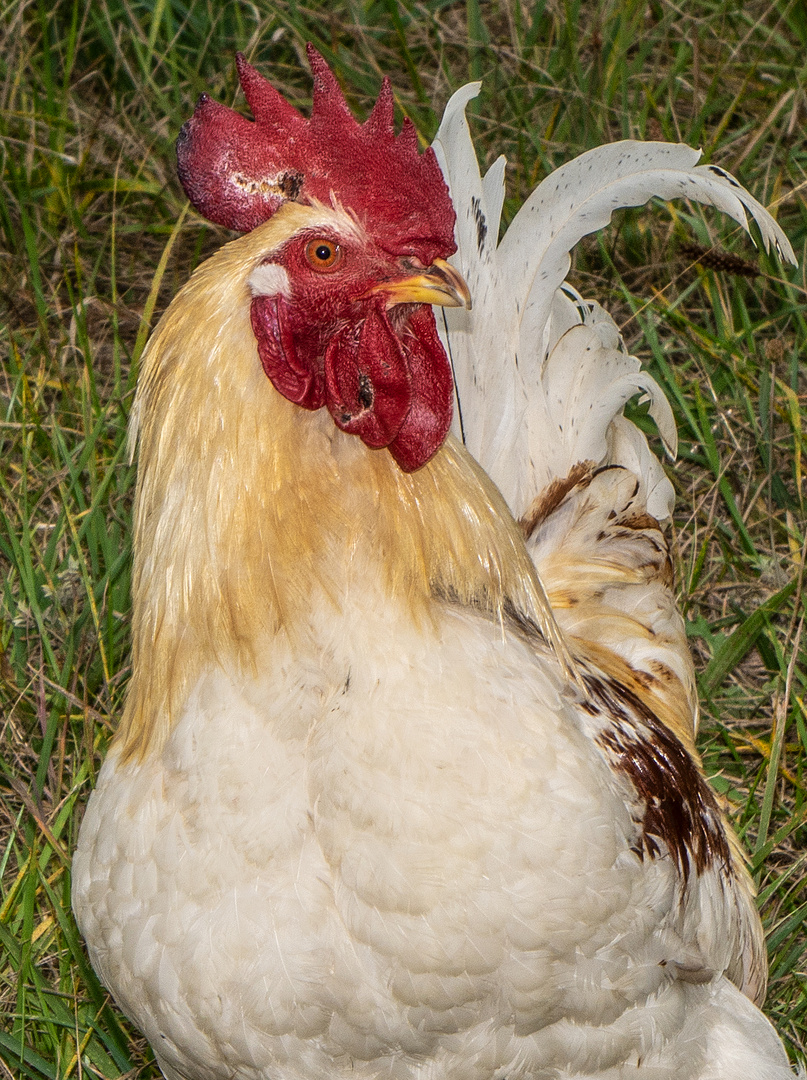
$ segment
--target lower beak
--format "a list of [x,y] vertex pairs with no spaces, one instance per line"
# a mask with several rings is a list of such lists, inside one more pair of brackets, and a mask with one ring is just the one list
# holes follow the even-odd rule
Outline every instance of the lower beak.
[[384,294],[387,298],[387,307],[409,303],[471,308],[472,304],[469,289],[461,275],[445,260],[437,258],[430,266],[410,276],[395,280],[382,282],[372,288],[372,294]]

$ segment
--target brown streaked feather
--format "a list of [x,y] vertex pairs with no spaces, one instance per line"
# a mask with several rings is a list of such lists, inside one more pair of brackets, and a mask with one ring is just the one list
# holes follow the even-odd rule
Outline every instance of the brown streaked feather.
[[553,479],[534,500],[519,522],[526,539],[530,539],[535,531],[560,504],[573,488],[580,486],[587,486],[595,472],[595,462],[586,460],[575,465],[566,477]]
[[629,783],[641,808],[641,851],[651,859],[659,853],[659,840],[678,866],[683,883],[689,874],[713,870],[734,899],[738,945],[728,975],[754,1002],[761,1003],[766,991],[766,958],[764,941],[754,902],[755,890],[740,843],[726,819],[725,809],[706,781],[695,745],[698,707],[692,659],[673,591],[673,575],[668,543],[660,524],[647,512],[641,483],[626,468],[587,469],[583,462],[566,479],[553,484],[534,503],[529,514],[534,518],[528,545],[559,623],[566,635],[588,690],[586,709],[604,722],[598,741],[614,769]]
[[693,748],[697,720],[697,699],[691,656],[673,592],[672,566],[667,540],[657,520],[647,513],[641,484],[634,474],[621,467],[607,467],[584,472],[548,513],[541,514],[528,543],[554,612],[576,654],[597,664],[604,671],[646,699],[652,709],[689,750]]
[[[767,982],[767,952],[755,902],[756,889],[747,868],[746,855],[726,816],[726,806],[707,782],[699,755],[693,747],[687,747],[647,705],[645,695],[613,675],[606,675],[596,663],[580,661],[587,695],[580,707],[602,725],[595,739],[615,773],[622,776],[635,794],[635,819],[639,833],[635,852],[641,859],[669,855],[677,866],[684,896],[691,876],[713,872],[716,886],[732,897],[735,911],[736,945],[726,974],[755,1004],[763,1005]],[[679,972],[679,976],[697,981],[709,975],[695,970],[689,974]]]
[[622,683],[588,672],[583,679],[589,694],[583,708],[607,719],[596,740],[605,751],[613,769],[629,778],[640,804],[638,818],[642,832],[638,855],[654,858],[665,848],[675,862],[685,887],[692,872],[702,873],[712,867],[733,876],[730,850],[715,796],[705,779],[699,759],[658,718],[639,696]]

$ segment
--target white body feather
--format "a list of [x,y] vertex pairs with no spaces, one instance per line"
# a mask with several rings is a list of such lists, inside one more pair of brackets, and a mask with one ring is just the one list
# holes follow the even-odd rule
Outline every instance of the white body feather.
[[[277,656],[258,680],[222,670],[206,672],[193,691],[161,757],[122,771],[114,754],[107,760],[86,817],[74,872],[79,917],[95,966],[125,1011],[144,1030],[168,1076],[208,1080],[280,1076],[287,1080],[342,1077],[474,1080],[591,1076],[665,1080],[735,1080],[710,1047],[721,1025],[732,1025],[741,996],[722,975],[739,949],[736,898],[712,872],[698,877],[684,896],[672,861],[640,859],[625,791],[594,747],[595,723],[573,703],[546,657],[489,621],[447,610],[433,633],[422,633],[384,604],[382,638],[367,610],[374,600],[364,590],[342,626],[323,611],[319,649],[308,656]],[[746,1080],[785,1080],[786,1059],[768,1022],[746,1001],[743,1011],[742,1054],[764,1054],[771,1071],[744,1071]],[[473,707],[457,708],[472,685]]]
[[[436,143],[458,210],[459,265],[475,298],[473,313],[448,312],[448,342],[458,379],[464,439],[517,514],[582,461],[620,464],[543,502],[528,547],[543,574],[556,617],[600,698],[589,697],[539,638],[525,613],[502,621],[435,596],[423,620],[385,587],[383,543],[370,526],[353,534],[350,550],[327,550],[333,578],[307,596],[298,630],[286,638],[267,627],[250,642],[254,660],[226,659],[212,652],[185,691],[171,731],[139,762],[112,750],[90,801],[74,863],[74,907],[94,965],[122,1008],[146,1033],[168,1080],[787,1080],[791,1075],[779,1038],[759,1011],[733,984],[759,992],[759,926],[745,879],[732,867],[716,805],[702,794],[698,820],[692,823],[724,854],[698,862],[693,845],[687,863],[674,855],[678,839],[642,831],[651,808],[633,786],[617,739],[644,738],[656,720],[632,689],[610,704],[601,695],[618,684],[597,665],[607,661],[678,725],[680,745],[690,746],[697,705],[685,635],[663,572],[666,549],[647,513],[662,518],[669,511],[670,487],[644,439],[620,414],[634,392],[647,392],[667,446],[675,446],[668,405],[599,307],[561,289],[570,246],[621,206],[681,194],[708,201],[740,218],[749,207],[768,242],[790,249],[762,209],[725,177],[695,167],[693,150],[658,145],[593,151],[545,180],[497,250],[504,163],[497,162],[482,182],[462,112],[473,86],[452,98]],[[262,267],[259,230],[230,247],[258,253],[230,290],[222,284],[220,316],[229,336],[188,381],[188,394],[205,393],[204,429],[225,436],[234,428],[239,451],[261,477],[275,465],[264,417],[280,406],[258,365],[245,311],[250,289],[286,287]],[[226,541],[204,518],[233,487],[235,453],[219,452],[211,438],[197,470],[200,506],[171,505],[155,529],[156,545],[176,536],[216,557]],[[370,453],[329,419],[283,406],[335,484]],[[370,523],[379,497],[369,484],[304,500],[304,509]],[[279,570],[268,548],[252,571],[255,590]],[[271,535],[271,499],[246,523]],[[179,469],[170,431],[157,434],[168,467]],[[176,601],[197,584],[178,560]],[[163,393],[163,370],[149,374],[143,395]],[[177,491],[192,503],[196,489],[178,473]]]

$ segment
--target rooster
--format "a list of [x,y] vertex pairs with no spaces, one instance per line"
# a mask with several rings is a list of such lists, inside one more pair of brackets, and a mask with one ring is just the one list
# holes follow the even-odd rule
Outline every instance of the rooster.
[[765,246],[794,259],[782,230],[734,179],[681,145],[618,143],[587,153],[544,180],[497,247],[505,163],[480,176],[463,111],[478,87],[461,89],[449,104],[434,147],[421,154],[410,123],[395,137],[389,82],[365,124],[356,123],[325,60],[309,47],[314,83],[313,115],[307,120],[240,56],[237,68],[254,122],[203,96],[178,139],[179,176],[194,206],[209,219],[242,233],[197,270],[161,319],[145,354],[131,426],[140,451],[135,526],[133,673],[123,720],[85,814],[74,864],[73,905],[94,966],[122,1009],[146,1034],[167,1080],[381,1080],[739,1080],[784,1080],[792,1075],[780,1040],[757,1006],[765,988],[764,941],[741,851],[704,777],[694,746],[697,712],[692,664],[673,597],[670,554],[659,522],[670,514],[671,488],[644,437],[622,414],[628,398],[643,392],[670,451],[676,442],[671,411],[658,387],[625,350],[614,321],[565,283],[571,247],[621,206],[686,195],[758,224]]

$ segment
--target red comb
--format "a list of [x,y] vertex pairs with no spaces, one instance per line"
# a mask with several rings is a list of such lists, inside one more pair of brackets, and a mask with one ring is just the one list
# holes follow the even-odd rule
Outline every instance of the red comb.
[[254,118],[253,122],[202,94],[192,118],[182,127],[177,142],[178,174],[191,203],[209,220],[238,231],[248,231],[269,218],[284,201],[338,203],[356,213],[376,235],[389,236],[401,252],[411,243],[413,252],[427,260],[453,252],[454,213],[446,185],[432,149],[419,155],[415,128],[407,118],[398,137],[393,131],[393,95],[387,78],[371,114],[362,126],[353,117],[333,73],[319,53],[309,43],[307,50],[314,79],[312,116],[308,121],[238,53],[238,76]]

